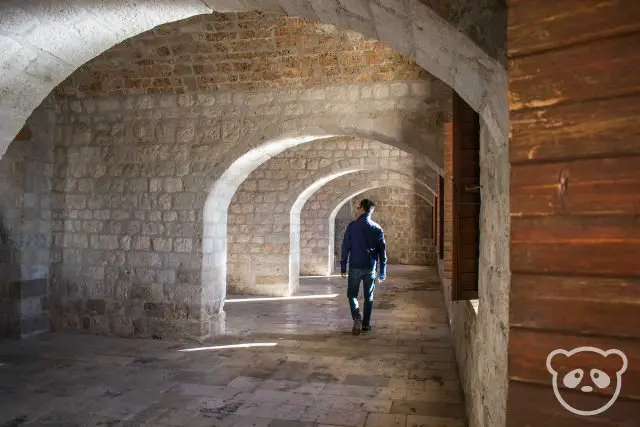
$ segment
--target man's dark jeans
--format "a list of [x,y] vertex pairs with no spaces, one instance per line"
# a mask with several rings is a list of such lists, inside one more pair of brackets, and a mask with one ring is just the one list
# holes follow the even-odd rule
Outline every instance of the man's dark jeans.
[[348,273],[348,284],[347,295],[353,320],[356,320],[359,316],[358,296],[360,287],[360,282],[363,281],[364,297],[364,311],[362,320],[364,326],[370,326],[370,321],[373,304],[375,286],[376,270],[361,269],[351,268]]

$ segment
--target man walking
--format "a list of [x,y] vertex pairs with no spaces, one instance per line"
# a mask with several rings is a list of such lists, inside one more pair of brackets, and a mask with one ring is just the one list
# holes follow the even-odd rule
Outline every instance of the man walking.
[[[386,244],[383,229],[371,219],[375,204],[370,199],[363,199],[357,207],[357,219],[348,224],[343,239],[341,257],[341,275],[345,278],[347,271],[347,261],[349,262],[348,283],[347,295],[354,323],[352,331],[354,335],[359,335],[361,330],[368,331],[372,328],[370,324],[372,310],[377,266],[379,260],[379,274],[378,279],[380,283],[385,279],[387,259],[386,252]],[[363,318],[359,315],[358,296],[361,281],[363,282],[364,298],[364,309]]]

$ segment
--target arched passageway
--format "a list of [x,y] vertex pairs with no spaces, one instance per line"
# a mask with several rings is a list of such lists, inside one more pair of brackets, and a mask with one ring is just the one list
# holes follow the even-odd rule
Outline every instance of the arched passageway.
[[[421,189],[433,196],[433,190],[430,185],[418,178],[413,174],[406,171],[395,169],[385,169],[381,168],[373,162],[370,162],[357,169],[349,169],[323,176],[310,183],[302,183],[297,187],[302,189],[298,194],[290,209],[290,219],[289,223],[290,231],[289,270],[289,292],[295,292],[298,287],[298,282],[300,274],[300,267],[301,249],[300,245],[301,235],[301,213],[307,202],[319,189],[333,181],[343,177],[350,179],[351,175],[366,171],[376,171],[377,174],[388,178],[394,175],[399,175],[412,180]],[[371,188],[376,188],[376,185],[383,186],[385,181],[378,179],[370,182]],[[391,182],[387,180],[386,183],[388,186]]]
[[[504,67],[472,42],[470,38],[420,2],[386,2],[387,8],[368,2],[350,2],[349,8],[320,6],[317,2],[249,2],[236,3],[208,1],[214,9],[228,11],[266,8],[284,11],[359,31],[382,40],[402,53],[415,58],[419,65],[449,85],[465,99],[482,117],[483,198],[491,208],[483,211],[483,251],[481,255],[481,289],[487,289],[490,282],[493,291],[503,295],[508,285],[508,268],[488,268],[496,258],[506,258],[509,230],[491,227],[508,219],[507,187],[508,177],[507,151],[506,74]],[[106,2],[100,4],[78,1],[75,8],[44,8],[38,1],[19,4],[9,3],[2,6],[2,16],[12,17],[2,23],[16,36],[2,39],[8,72],[3,76],[2,89],[7,95],[0,100],[0,114],[3,118],[0,130],[0,152],[5,152],[7,146],[36,106],[67,76],[92,57],[128,37],[163,23],[211,11],[199,2],[119,2],[117,6]],[[499,368],[480,370],[470,383],[479,383],[485,391],[504,376],[502,355],[505,337],[496,340],[473,343],[480,350],[480,363]],[[478,316],[476,331],[496,331],[505,322],[507,310],[497,304]],[[203,310],[191,319],[204,324],[195,334],[209,334],[208,316],[215,312],[219,296],[205,292],[197,298]],[[184,257],[168,257],[171,266],[163,272],[169,280],[175,275],[190,278],[194,265]],[[209,177],[202,180],[209,190],[214,180],[222,176],[228,166],[250,150],[244,150],[226,163],[218,163],[202,175]],[[64,260],[81,259],[84,240],[69,239]],[[164,257],[157,254],[148,257],[137,254],[131,257],[144,268],[156,267]],[[200,243],[192,234],[179,242],[180,251],[200,247]],[[103,111],[115,115],[126,107],[109,108],[109,103],[100,103],[100,107],[90,111]],[[434,145],[425,145],[433,149],[431,157],[441,173],[440,151]],[[170,203],[193,201],[197,205],[204,201],[198,196],[173,198]],[[270,135],[300,137],[306,136],[285,128]],[[117,275],[108,267],[104,272],[109,281],[130,280]],[[342,115],[337,122],[339,127],[350,128],[349,118]],[[115,246],[116,239],[97,239],[97,245]],[[99,155],[88,151],[81,154],[94,163]],[[330,129],[320,129],[316,136],[337,135]],[[411,131],[411,126],[401,126],[403,135],[420,133]],[[65,172],[66,183],[71,184],[75,178],[71,172]],[[463,314],[457,307],[448,307],[453,311],[452,318]],[[72,274],[79,270],[70,265],[64,272]],[[384,135],[363,135],[384,141]],[[82,276],[77,280],[90,282],[94,277]],[[200,283],[187,292],[194,295],[200,287]],[[98,265],[90,274],[102,275]],[[203,249],[207,247],[205,233],[202,243]],[[163,240],[157,239],[158,248],[163,247]],[[258,138],[252,142],[257,146],[263,141]],[[180,101],[193,102],[188,95]],[[80,206],[87,203],[72,199]],[[101,173],[99,163],[95,173]],[[367,117],[373,122],[378,117]],[[64,207],[72,212],[78,209]],[[188,211],[184,217],[192,218]],[[199,221],[207,228],[203,218]],[[222,204],[226,202],[223,191]]]
[[349,195],[371,186],[378,188],[390,186],[420,193],[428,203],[433,203],[433,194],[430,187],[420,180],[401,173],[377,171],[362,171],[356,174],[349,175],[335,180],[318,191],[308,200],[301,212],[301,249],[301,259],[300,263],[302,275],[326,275],[332,268],[327,267],[333,263],[334,252],[333,237],[335,222],[329,220],[332,210]]
[[375,189],[392,187],[404,189],[408,191],[415,192],[416,196],[420,198],[430,205],[433,206],[433,193],[427,189],[421,186],[412,185],[412,183],[386,182],[377,182],[373,181],[357,190],[352,190],[346,191],[336,196],[336,199],[332,202],[333,207],[326,218],[328,230],[327,261],[327,275],[333,274],[337,265],[335,257],[336,239],[341,237],[336,235],[336,218],[341,208],[352,199],[368,191]]
[[[227,169],[223,169],[230,160],[224,161],[217,167],[225,171],[221,177],[215,181],[208,193],[203,213],[202,282],[202,305],[215,322],[221,321],[222,310],[227,287],[227,226],[227,212],[231,201],[239,186],[246,180],[248,176],[262,164],[289,148],[316,140],[339,136],[348,136],[377,141],[417,155],[425,168],[431,168],[429,182],[433,186],[435,182],[435,174],[440,171],[440,166],[424,153],[438,153],[442,136],[433,131],[422,132],[419,139],[412,140],[410,144],[401,139],[404,133],[416,126],[412,124],[411,114],[418,114],[409,109],[409,115],[401,114],[397,109],[403,107],[399,104],[389,106],[351,106],[365,111],[348,116],[336,116],[293,119],[283,123],[274,124],[251,136],[245,141],[234,148],[230,159],[235,159],[236,153],[242,153]],[[373,167],[392,167],[394,160],[386,159],[367,165],[363,158],[356,158],[334,163],[332,167],[334,173],[338,174]],[[281,292],[289,292],[288,278],[289,274],[285,273],[280,281],[283,286]],[[284,128],[290,131],[283,135],[268,137],[273,132],[282,131]],[[372,117],[377,108],[377,113],[387,110],[384,117]]]

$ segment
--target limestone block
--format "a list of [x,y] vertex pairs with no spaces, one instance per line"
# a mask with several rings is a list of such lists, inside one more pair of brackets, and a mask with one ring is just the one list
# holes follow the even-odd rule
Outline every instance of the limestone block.
[[175,238],[173,247],[176,252],[185,252],[189,253],[192,252],[193,248],[193,239],[189,238]]
[[128,264],[135,267],[160,267],[162,259],[159,254],[148,252],[132,252],[127,253],[126,259]]
[[172,250],[173,240],[170,238],[153,237],[155,238],[152,238],[152,247],[153,251],[160,252],[169,252]]
[[157,273],[157,279],[160,284],[168,285],[172,285],[176,283],[176,271],[172,269],[170,270],[159,270]]

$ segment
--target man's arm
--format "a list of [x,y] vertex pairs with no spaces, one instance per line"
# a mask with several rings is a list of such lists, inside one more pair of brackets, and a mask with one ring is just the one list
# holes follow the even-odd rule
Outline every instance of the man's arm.
[[379,280],[383,281],[386,277],[387,256],[386,249],[386,243],[383,230],[381,230],[380,234],[380,238],[378,244],[378,256],[380,264],[379,271]]
[[349,224],[346,229],[344,234],[341,251],[341,257],[340,261],[341,269],[341,274],[346,274],[347,268],[347,263],[349,256],[351,247],[350,230],[351,224]]

